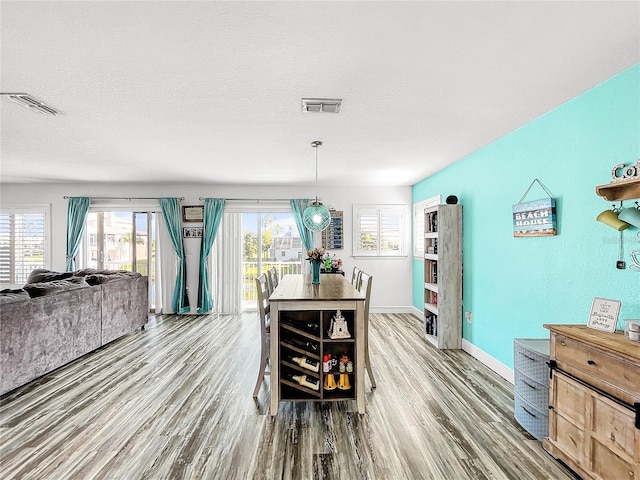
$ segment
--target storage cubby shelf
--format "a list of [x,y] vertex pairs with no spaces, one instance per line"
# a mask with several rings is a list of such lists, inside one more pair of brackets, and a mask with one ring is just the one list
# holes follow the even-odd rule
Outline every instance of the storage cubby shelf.
[[320,356],[310,351],[308,351],[293,345],[285,341],[284,340],[281,344],[281,345],[294,352],[300,353],[301,354],[311,359],[318,361],[320,360]]
[[320,337],[312,334],[300,329],[294,327],[285,323],[281,323],[281,325],[282,329],[283,329],[296,334],[307,338],[316,341],[320,341]]
[[[320,372],[314,372],[301,367],[298,365],[284,360],[281,362],[281,366],[282,365],[295,370],[301,373],[315,378],[318,379],[321,377]],[[301,385],[297,384],[295,385],[299,386]]]
[[[288,386],[300,391],[311,395],[319,399],[321,396],[320,392],[308,388],[293,382],[289,381],[285,379],[281,379],[281,383]],[[306,398],[299,399],[297,398],[288,398],[286,399],[291,401],[298,400],[309,400]]]
[[426,289],[437,293],[438,291],[438,285],[433,283],[429,283],[425,282],[424,287]]
[[436,315],[438,315],[438,309],[437,305],[429,303],[425,303],[424,306],[425,309],[435,314]]
[[[339,372],[339,363],[334,365],[331,371],[323,373],[322,364],[325,355],[331,354],[332,358],[338,360],[343,354],[348,356],[355,368],[356,362],[355,310],[340,310],[346,322],[350,337],[332,339],[328,337],[332,319],[336,316],[337,309],[326,310],[286,311],[281,312],[279,348],[279,364],[281,392],[281,401],[306,401],[313,400],[328,401],[351,400],[356,399],[356,372]],[[325,378],[330,374],[335,375],[336,385],[341,375],[348,375],[351,388],[345,390],[338,388],[330,390],[324,390]],[[308,379],[319,380],[321,388],[317,391],[296,383],[283,373],[306,374]],[[293,362],[289,358],[293,354],[298,354],[321,363],[318,373],[306,369]],[[317,353],[295,344],[297,340],[310,340],[318,344]],[[312,333],[296,326],[297,321],[301,326],[309,324],[317,324],[317,331]],[[307,395],[301,396],[300,391]]]

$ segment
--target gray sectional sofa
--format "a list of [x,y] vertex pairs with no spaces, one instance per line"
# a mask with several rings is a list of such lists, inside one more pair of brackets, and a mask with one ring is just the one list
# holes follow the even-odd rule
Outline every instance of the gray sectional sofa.
[[63,273],[38,270],[32,272],[26,285],[20,290],[3,290],[0,294],[0,395],[7,393],[126,334],[139,327],[144,327],[148,320],[148,278],[137,273],[87,269],[74,272]]

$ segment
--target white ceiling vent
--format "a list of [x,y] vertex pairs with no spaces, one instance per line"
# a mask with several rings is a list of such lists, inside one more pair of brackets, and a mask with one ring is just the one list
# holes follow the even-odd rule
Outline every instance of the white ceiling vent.
[[10,100],[22,106],[26,107],[35,112],[42,114],[55,115],[59,112],[53,108],[37,100],[28,94],[26,93],[0,93],[0,95],[4,96],[8,96]]
[[302,109],[303,113],[339,113],[340,108],[342,99],[332,99],[310,98],[302,98]]

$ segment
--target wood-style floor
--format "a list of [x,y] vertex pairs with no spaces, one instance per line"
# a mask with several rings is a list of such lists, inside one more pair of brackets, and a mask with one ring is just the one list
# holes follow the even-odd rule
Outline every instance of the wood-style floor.
[[371,314],[369,350],[378,388],[372,391],[367,379],[367,415],[358,415],[354,402],[281,404],[276,418],[268,415],[268,378],[256,402],[252,396],[259,363],[257,314],[247,312],[241,316],[159,316],[152,319],[146,329],[132,333],[0,399],[0,477],[4,479],[107,479],[111,480],[158,479],[422,479],[451,480],[478,479],[574,479],[570,472],[546,453],[513,419],[513,386],[462,351],[438,351],[421,337],[421,321],[410,315]]

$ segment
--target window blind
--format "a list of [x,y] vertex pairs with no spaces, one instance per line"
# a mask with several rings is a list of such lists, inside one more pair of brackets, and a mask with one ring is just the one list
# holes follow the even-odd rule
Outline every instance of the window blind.
[[39,268],[44,268],[47,264],[47,218],[46,211],[27,211],[23,212],[17,211],[7,212],[3,211],[0,215],[0,284],[24,284],[32,270]]

